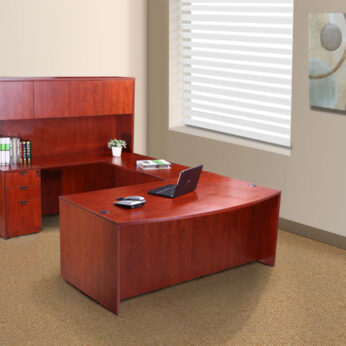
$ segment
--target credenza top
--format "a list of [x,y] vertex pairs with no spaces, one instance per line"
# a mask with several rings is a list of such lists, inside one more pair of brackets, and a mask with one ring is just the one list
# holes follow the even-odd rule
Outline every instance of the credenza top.
[[0,172],[7,173],[11,173],[25,170],[36,169],[46,169],[59,168],[97,163],[117,166],[151,176],[154,176],[159,179],[169,179],[178,176],[181,170],[187,168],[185,166],[174,164],[170,170],[145,170],[136,167],[136,161],[138,160],[151,159],[151,157],[128,152],[123,152],[121,158],[113,157],[109,149],[104,151],[68,153],[44,156],[33,157],[30,163],[13,164],[0,166]]

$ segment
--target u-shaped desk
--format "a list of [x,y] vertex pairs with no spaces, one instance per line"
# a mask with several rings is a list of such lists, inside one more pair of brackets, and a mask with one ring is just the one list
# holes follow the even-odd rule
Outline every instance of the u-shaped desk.
[[[176,164],[169,170],[142,171],[136,168],[136,160],[146,158],[133,153],[134,107],[134,79],[126,77],[22,77],[18,78],[0,78],[0,132],[2,136],[23,138],[31,142],[32,160],[26,160],[23,150],[22,160],[12,160],[12,164],[0,166],[0,237],[8,238],[41,231],[41,215],[58,214],[60,198],[61,236],[61,272],[64,279],[115,313],[119,313],[120,300],[256,260],[274,266],[280,198],[281,192],[203,171],[196,191],[173,199],[147,195],[148,190],[170,183],[175,184],[180,171],[186,167]],[[121,209],[112,205],[116,198],[129,195],[143,195],[148,201],[142,208],[130,210]],[[110,138],[126,139],[127,151],[119,158],[113,158],[103,149]]]
[[[110,159],[105,163],[117,167],[117,175],[121,176],[122,186],[127,180],[129,185],[108,189],[61,196],[60,205],[61,274],[65,280],[114,313],[118,314],[121,300],[257,260],[273,267],[275,260],[280,197],[280,191],[258,186],[242,181],[203,171],[196,191],[173,199],[150,195],[147,191],[169,183],[175,184],[180,171],[187,167],[175,164],[170,170],[143,170],[136,167],[136,160],[145,158],[132,153],[123,153],[122,157]],[[116,198],[130,195],[140,195],[145,197],[147,201],[143,207],[135,209],[124,209],[112,205]]]

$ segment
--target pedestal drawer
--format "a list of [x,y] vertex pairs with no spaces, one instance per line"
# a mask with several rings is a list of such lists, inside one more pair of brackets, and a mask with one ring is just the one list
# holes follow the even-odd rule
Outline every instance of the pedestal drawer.
[[41,199],[33,199],[35,200],[30,200],[8,203],[7,205],[8,225],[7,223],[8,236],[27,234],[35,232],[39,232],[41,228]]
[[6,174],[6,185],[7,187],[12,186],[16,186],[33,185],[40,184],[40,174],[39,170],[22,170],[24,171],[20,171]]
[[25,185],[23,186],[8,187],[7,190],[7,201],[8,203],[21,201],[25,201],[35,199],[39,199],[40,197],[40,185]]

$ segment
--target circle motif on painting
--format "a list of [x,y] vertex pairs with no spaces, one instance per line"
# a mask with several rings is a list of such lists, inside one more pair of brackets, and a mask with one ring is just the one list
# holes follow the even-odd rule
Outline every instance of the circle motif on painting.
[[342,33],[340,29],[337,25],[330,23],[326,25],[325,25],[321,32],[321,45],[326,49],[330,51],[333,51],[339,48],[342,42]]

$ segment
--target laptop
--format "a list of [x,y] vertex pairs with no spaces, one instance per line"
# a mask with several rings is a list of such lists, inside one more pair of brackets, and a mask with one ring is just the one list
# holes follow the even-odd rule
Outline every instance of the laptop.
[[186,193],[194,191],[196,189],[203,166],[204,165],[200,165],[195,167],[184,170],[181,171],[176,185],[169,184],[149,191],[147,193],[151,194],[171,198],[177,197]]

